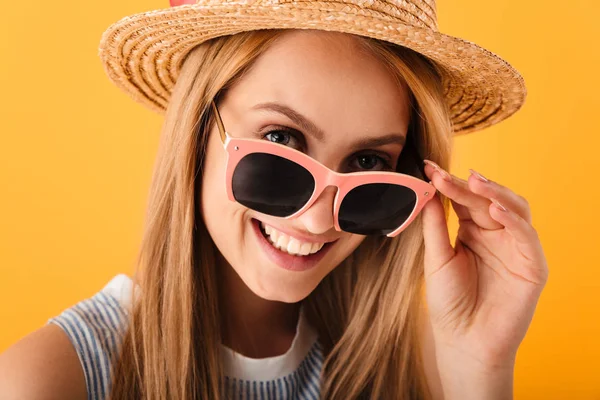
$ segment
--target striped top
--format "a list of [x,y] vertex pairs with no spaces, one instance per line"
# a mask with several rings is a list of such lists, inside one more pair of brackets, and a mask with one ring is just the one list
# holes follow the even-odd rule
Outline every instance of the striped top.
[[[134,282],[126,275],[119,273],[106,286],[89,298],[79,302],[46,322],[60,326],[67,335],[75,349],[83,369],[87,388],[88,400],[107,400],[111,385],[110,377],[112,367],[109,361],[114,354],[118,353],[128,322],[128,315],[131,309],[129,301]],[[323,360],[322,349],[317,339],[317,335],[310,325],[301,310],[295,337],[289,350],[280,356],[257,359],[247,357],[221,344],[225,373],[223,390],[227,399],[267,399],[271,400],[294,399],[319,399],[320,374]]]

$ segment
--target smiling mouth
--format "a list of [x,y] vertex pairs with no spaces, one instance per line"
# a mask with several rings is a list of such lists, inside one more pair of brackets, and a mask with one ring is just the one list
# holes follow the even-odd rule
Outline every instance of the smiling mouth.
[[333,243],[304,242],[283,233],[270,226],[265,224],[261,221],[257,221],[261,232],[263,236],[272,247],[282,252],[293,256],[302,257],[312,256],[321,252],[324,248],[328,247]]

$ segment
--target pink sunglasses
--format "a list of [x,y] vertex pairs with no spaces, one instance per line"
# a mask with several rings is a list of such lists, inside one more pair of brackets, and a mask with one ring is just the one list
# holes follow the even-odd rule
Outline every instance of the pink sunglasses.
[[[231,137],[226,131],[217,107],[213,100],[212,107],[223,144],[228,156],[226,167],[226,184],[229,199],[258,212],[276,217],[293,218],[300,216],[316,201],[326,187],[334,185],[337,189],[333,207],[335,230],[364,235],[385,235],[393,237],[399,234],[413,221],[424,206],[434,195],[436,190],[434,186],[416,177],[396,172],[366,171],[347,173],[335,172],[302,152],[284,145],[260,139],[243,139]],[[425,177],[421,162],[418,166]]]

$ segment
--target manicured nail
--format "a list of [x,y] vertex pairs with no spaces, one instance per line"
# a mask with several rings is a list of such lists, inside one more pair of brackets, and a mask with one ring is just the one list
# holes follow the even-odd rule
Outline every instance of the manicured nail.
[[452,180],[452,178],[447,172],[434,162],[429,160],[424,160],[424,163],[428,164],[435,168],[441,175],[443,179],[449,182],[453,181]]
[[472,169],[469,169],[470,173],[474,175],[475,177],[481,181],[485,182],[489,182],[489,180],[485,177],[476,171]]
[[507,211],[507,209],[500,203],[495,199],[493,198],[491,198],[491,200],[499,209],[503,211]]

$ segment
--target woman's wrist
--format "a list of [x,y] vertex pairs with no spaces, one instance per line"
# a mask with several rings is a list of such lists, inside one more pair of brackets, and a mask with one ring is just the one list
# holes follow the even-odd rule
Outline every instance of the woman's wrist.
[[453,354],[438,353],[437,361],[439,374],[445,400],[513,400],[514,361],[510,361],[487,365],[470,357]]

